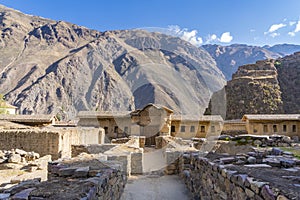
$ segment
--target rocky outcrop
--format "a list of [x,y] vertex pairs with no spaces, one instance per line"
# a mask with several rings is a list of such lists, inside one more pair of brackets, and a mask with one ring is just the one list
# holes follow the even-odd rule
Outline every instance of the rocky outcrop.
[[[269,114],[282,113],[283,111],[280,87],[277,77],[277,71],[274,65],[275,61],[273,60],[266,60],[264,61],[259,61],[255,64],[245,65],[240,67],[237,72],[233,75],[233,79],[227,82],[225,89],[226,98],[222,97],[220,92],[216,93],[212,99],[218,99],[223,101],[223,107],[225,107],[226,113],[222,112],[224,118],[224,113],[227,119],[241,119],[244,114]],[[207,110],[207,114],[215,114],[220,113],[221,110],[217,104],[212,101],[210,105],[211,107]],[[214,108],[215,104],[218,109]]]
[[278,79],[280,87],[283,104],[283,108],[285,113],[300,113],[300,86],[299,88],[300,82],[300,52],[299,52],[292,55],[277,60],[277,64],[276,66],[278,73]]
[[284,113],[288,114],[293,113],[299,113],[300,111],[299,103],[300,99],[300,91],[298,86],[300,83],[300,53],[295,53],[295,54],[274,60],[265,60],[256,62],[256,64],[245,65],[240,67],[237,72],[233,75],[232,80],[228,81],[224,89],[213,94],[208,109],[206,110],[206,114],[220,114],[227,119],[241,119],[244,114],[267,114]]
[[7,101],[19,107],[20,111],[25,114],[48,113],[62,113],[68,118],[75,116],[78,110],[97,110],[124,111],[142,107],[149,103],[158,103],[170,107],[179,113],[199,113],[203,112],[208,103],[211,92],[221,89],[225,83],[225,78],[213,59],[206,51],[178,38],[156,33],[151,33],[140,30],[111,31],[102,33],[62,21],[55,21],[23,14],[17,11],[1,6],[0,14],[0,93],[4,93]]

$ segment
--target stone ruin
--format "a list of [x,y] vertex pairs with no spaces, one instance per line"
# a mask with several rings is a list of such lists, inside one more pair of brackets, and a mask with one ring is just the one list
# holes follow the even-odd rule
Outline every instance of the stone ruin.
[[[247,135],[228,139],[224,135],[215,142],[215,147],[211,150],[215,153],[204,154],[197,145],[201,144],[205,146],[209,141],[202,139],[190,141],[168,136],[160,136],[156,138],[156,145],[154,150],[162,150],[164,165],[162,169],[151,173],[162,175],[168,175],[177,174],[182,178],[195,199],[232,199],[296,199],[300,197],[299,191],[300,161],[294,157],[292,153],[273,146],[294,147],[300,149],[289,137],[259,137]],[[144,148],[145,138],[141,137],[132,137],[128,140],[122,139],[110,144],[72,145],[72,158],[59,159],[48,163],[48,181],[43,181],[39,178],[25,181],[11,187],[1,187],[0,192],[0,199],[73,199],[77,198],[84,199],[119,199],[130,176],[147,173],[146,168],[148,149]],[[14,151],[4,152],[6,163]],[[27,152],[26,155],[34,155],[34,153]],[[35,160],[40,159],[36,153]]]
[[51,161],[51,156],[49,155],[41,157],[38,153],[34,152],[27,152],[23,150],[19,149],[13,149],[9,151],[0,151],[0,184],[3,184],[5,189],[13,184],[15,184],[29,179],[38,178],[44,181],[47,180],[47,172],[48,162]]
[[114,161],[100,161],[98,156],[89,155],[82,155],[75,158],[51,162],[49,162],[48,175],[48,180],[43,182],[39,179],[33,179],[21,182],[21,183],[7,189],[5,188],[0,190],[0,199],[40,199],[38,200],[47,199],[79,199],[83,200],[94,199],[99,199],[112,200],[119,199],[122,193],[127,180],[127,175],[122,172],[121,166],[120,162]]

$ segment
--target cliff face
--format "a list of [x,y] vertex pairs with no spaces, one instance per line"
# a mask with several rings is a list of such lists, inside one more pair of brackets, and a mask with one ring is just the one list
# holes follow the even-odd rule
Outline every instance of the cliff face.
[[[241,119],[244,114],[264,114],[287,113],[300,113],[300,91],[299,87],[300,81],[300,53],[296,53],[276,60],[267,60],[259,61],[254,64],[246,65],[239,67],[238,71],[233,75],[232,80],[228,81],[224,89],[218,92],[214,93],[209,105],[209,107],[206,111],[207,114],[220,114],[227,119]],[[219,99],[222,103],[218,102]],[[221,105],[227,105],[222,107]]]
[[150,33],[142,30],[99,32],[65,22],[55,21],[27,15],[0,5],[0,93],[5,94],[6,100],[20,108],[21,113],[59,113],[70,117],[75,116],[78,110],[108,110],[112,111],[129,110],[141,107],[148,103],[159,103],[170,107],[179,113],[199,113],[203,112],[208,103],[211,92],[221,89],[225,83],[225,79],[212,57],[205,50],[196,47],[180,39],[157,33]]
[[296,113],[300,114],[300,52],[299,52],[292,55],[277,60],[276,66],[278,73],[278,79],[280,87],[282,94],[281,93],[283,104],[283,108],[285,113],[292,113],[296,114]]

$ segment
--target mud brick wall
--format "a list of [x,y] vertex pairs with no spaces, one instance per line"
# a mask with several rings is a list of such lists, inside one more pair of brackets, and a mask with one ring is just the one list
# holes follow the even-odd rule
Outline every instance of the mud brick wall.
[[13,130],[0,130],[0,150],[22,149],[26,151],[33,151],[38,153],[42,156],[51,155],[53,160],[63,157],[71,157],[71,144],[89,144],[94,143],[98,144],[100,138],[103,133],[99,129],[89,130],[73,128],[54,128],[52,129],[43,130],[41,129],[35,129]]
[[224,166],[211,162],[207,158],[199,157],[199,155],[194,153],[195,154],[185,154],[181,157],[182,161],[180,163],[183,165],[178,168],[182,169],[180,176],[182,177],[185,183],[195,199],[202,199],[206,200],[215,199],[230,199],[234,200],[249,199],[266,199],[270,200],[283,199],[288,199],[280,194],[275,194],[274,191],[278,189],[274,188],[271,189],[268,183],[257,181],[253,178],[245,174],[239,174],[233,171],[227,170]]
[[54,132],[35,130],[1,130],[0,133],[0,149],[3,150],[8,150],[18,148],[18,149],[22,149],[29,152],[32,151],[39,153],[42,156],[48,155],[52,155],[54,159],[59,157],[59,143],[60,135],[58,132]]

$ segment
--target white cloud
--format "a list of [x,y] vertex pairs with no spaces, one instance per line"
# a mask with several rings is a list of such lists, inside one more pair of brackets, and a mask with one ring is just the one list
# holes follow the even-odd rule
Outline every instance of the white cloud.
[[197,31],[195,30],[190,31],[190,32],[186,30],[184,30],[182,35],[181,38],[189,42],[194,45],[199,46],[203,43],[203,41],[201,37],[197,37]]
[[219,41],[223,43],[230,43],[233,39],[233,38],[230,34],[230,32],[224,32],[221,36],[220,40]]
[[293,36],[294,38],[295,34],[294,32],[288,32],[288,36],[289,34],[292,38]]
[[279,24],[275,24],[271,25],[267,33],[271,33],[276,31],[286,26],[286,24],[281,23]]
[[203,44],[203,40],[202,37],[198,36],[198,31],[196,30],[188,31],[188,29],[184,28],[185,29],[181,29],[179,26],[175,25],[170,25],[172,26],[168,26],[168,29],[172,32],[177,36],[186,41],[187,41],[196,46],[199,46]]
[[[292,37],[294,37],[298,31],[299,33],[300,31],[300,20],[297,22],[293,22],[293,25],[297,24],[296,25],[296,26],[294,30],[294,31],[289,32],[288,35]],[[291,22],[290,23],[291,25]]]
[[[169,25],[166,32],[168,32],[168,34],[179,37],[184,40],[187,41],[196,46],[201,46],[204,42],[201,36],[198,35],[198,31],[196,30],[192,30],[190,31],[186,28],[181,28],[177,25]],[[215,34],[209,34],[206,38],[205,42],[206,44],[216,42],[226,43],[230,43],[233,39],[233,36],[231,36],[230,32],[225,32],[223,33],[222,33],[220,38]]]
[[296,25],[296,27],[294,31],[296,33],[300,31],[300,20],[299,20]]
[[296,22],[294,21],[290,21],[289,24],[289,26],[292,26],[296,24]]
[[273,38],[280,36],[280,33],[273,32],[275,33],[272,33],[269,35]]
[[250,29],[251,34],[252,32],[256,32],[256,30],[254,29]]
[[217,35],[215,34],[211,34],[213,35],[208,35],[206,39],[206,43],[210,43],[216,41],[218,41]]

